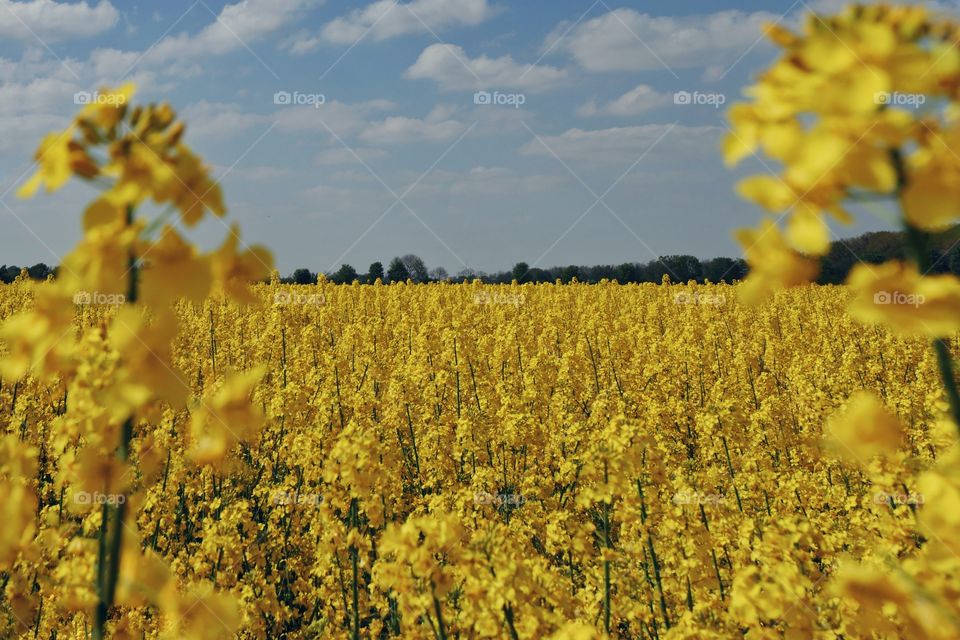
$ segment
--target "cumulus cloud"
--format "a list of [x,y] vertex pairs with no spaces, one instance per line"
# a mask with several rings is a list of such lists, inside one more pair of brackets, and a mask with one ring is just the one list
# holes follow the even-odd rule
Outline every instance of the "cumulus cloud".
[[367,129],[361,133],[360,138],[367,142],[386,144],[398,144],[412,142],[441,142],[454,139],[466,129],[466,125],[460,121],[448,118],[449,111],[444,108],[437,108],[424,119],[420,119],[401,116],[393,116],[372,124]]
[[632,90],[605,104],[598,104],[596,100],[592,100],[584,104],[577,110],[577,114],[586,117],[604,115],[623,117],[633,116],[672,103],[672,94],[658,91],[650,85],[640,84]]
[[135,66],[154,66],[163,65],[167,74],[181,77],[200,74],[200,65],[205,58],[227,54],[240,49],[249,48],[253,43],[291,23],[311,0],[242,0],[233,4],[226,4],[218,15],[205,27],[195,34],[185,33],[167,36],[145,51],[123,51],[111,48],[96,49],[90,54],[88,63],[96,73],[116,78],[128,72]]
[[709,14],[678,16],[653,16],[630,9],[618,9],[579,24],[563,37],[569,25],[561,24],[545,41],[543,50],[566,51],[584,69],[597,72],[662,70],[666,66],[672,69],[705,67],[720,61],[730,65],[757,43],[761,37],[763,24],[781,19],[779,15],[764,11],[750,12],[727,10]]
[[48,42],[95,36],[111,29],[118,22],[119,14],[109,1],[102,0],[93,7],[87,2],[71,3],[57,2],[53,0],[32,0],[26,1],[0,0],[0,37],[31,41],[37,39]]
[[335,44],[352,44],[365,37],[380,41],[408,34],[441,31],[454,26],[475,26],[493,17],[498,11],[485,0],[413,0],[404,4],[392,0],[378,0],[361,9],[357,9],[324,25],[319,38],[301,37],[292,47],[293,52],[304,53],[318,46],[321,40]]
[[659,162],[671,155],[675,157],[702,157],[708,149],[713,154],[725,129],[715,126],[692,126],[661,124],[644,125],[593,130],[571,129],[559,135],[549,136],[540,136],[523,145],[520,150],[521,155],[551,157],[555,154],[566,162],[587,166],[625,165],[635,161],[646,153],[656,154],[655,162]]
[[73,96],[78,88],[75,83],[52,77],[43,77],[27,82],[19,83],[13,82],[0,85],[0,114],[28,114],[58,112],[65,113],[75,106],[73,102]]
[[271,118],[260,114],[245,112],[240,105],[202,100],[186,107],[183,111],[182,115],[185,122],[189,123],[189,131],[192,138],[200,137],[213,138],[230,137],[241,131],[245,131],[257,126],[268,126]]
[[509,54],[494,59],[483,55],[471,59],[460,46],[439,43],[427,47],[412,66],[407,69],[404,76],[409,79],[424,79],[436,81],[444,90],[471,90],[489,88],[508,88],[532,91],[544,90],[556,86],[566,79],[567,71],[550,66],[517,63]]
[[222,55],[242,48],[290,23],[306,4],[306,0],[242,0],[238,3],[225,5],[216,19],[196,34],[180,34],[165,38],[145,56],[152,61],[163,62],[173,59],[196,58],[213,55]]

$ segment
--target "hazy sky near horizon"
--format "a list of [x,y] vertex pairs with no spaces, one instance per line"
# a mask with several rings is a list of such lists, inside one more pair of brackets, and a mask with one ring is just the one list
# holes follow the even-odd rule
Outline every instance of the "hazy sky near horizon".
[[[372,261],[415,252],[432,268],[500,270],[522,260],[536,266],[638,262],[673,253],[739,256],[730,231],[756,222],[761,212],[732,192],[737,177],[775,168],[753,159],[734,172],[724,167],[717,149],[726,130],[724,112],[776,53],[759,35],[763,23],[797,24],[805,11],[840,7],[837,1],[648,2],[604,0],[377,0],[106,1],[0,0],[0,215],[5,216],[0,242],[0,264],[56,263],[80,237],[80,211],[96,192],[83,183],[24,202],[13,193],[31,171],[31,156],[43,133],[64,127],[86,93],[130,79],[138,83],[140,100],[169,100],[188,123],[187,142],[215,168],[232,218],[242,225],[244,241],[271,247],[284,274],[299,266],[327,272],[346,262],[363,272]],[[227,232],[220,221],[210,220],[198,230],[203,245],[217,245]],[[875,217],[862,216],[859,227],[835,229],[839,237],[889,226]],[[926,3],[956,11],[957,2]]]

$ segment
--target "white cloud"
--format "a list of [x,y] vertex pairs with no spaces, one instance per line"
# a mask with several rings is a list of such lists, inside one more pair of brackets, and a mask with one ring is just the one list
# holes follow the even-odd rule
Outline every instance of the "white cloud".
[[[29,160],[43,136],[52,131],[61,130],[69,123],[69,117],[46,114],[36,114],[4,115],[0,114],[0,130],[4,131],[4,135],[0,136],[0,152],[10,152],[16,154],[16,159],[12,166],[18,166]],[[10,185],[4,184],[4,190]]]
[[641,84],[635,88],[609,103],[598,105],[595,99],[581,106],[577,111],[578,115],[587,117],[601,115],[606,115],[622,117],[633,116],[672,103],[672,94],[658,91],[649,85]]
[[557,45],[554,50],[567,51],[581,67],[591,71],[640,71],[663,70],[665,64],[673,69],[704,67],[722,62],[730,65],[762,38],[762,25],[780,19],[777,14],[763,11],[753,12],[726,10],[710,14],[678,16],[653,16],[628,9],[619,9],[584,22],[562,37],[568,25],[560,25],[544,44],[544,49]]
[[188,125],[188,133],[192,138],[201,137],[210,138],[229,137],[257,126],[266,126],[272,118],[260,114],[244,112],[240,105],[224,103],[210,102],[203,100],[183,108],[182,118]]
[[344,137],[352,136],[364,130],[369,124],[371,118],[376,114],[394,108],[394,104],[386,100],[373,100],[359,103],[344,103],[337,101],[329,101],[319,107],[302,106],[283,108],[274,115],[280,132],[316,132],[328,134],[332,130],[337,136]]
[[456,120],[448,119],[419,119],[400,116],[394,116],[373,124],[360,135],[361,139],[367,142],[387,144],[398,144],[412,142],[441,142],[451,140],[463,132],[466,127],[464,123]]
[[314,156],[314,164],[321,166],[358,165],[362,162],[367,163],[387,156],[387,152],[380,149],[369,147],[353,147],[351,150],[341,146],[323,150]]
[[656,158],[649,161],[658,164],[670,155],[687,158],[696,156],[714,158],[717,154],[717,149],[724,129],[716,126],[696,126],[649,124],[640,126],[618,127],[596,130],[571,129],[557,136],[542,136],[523,145],[520,150],[521,155],[551,157],[555,154],[568,163],[593,166],[628,165],[647,153]]
[[403,76],[409,79],[427,79],[435,81],[445,90],[504,89],[522,89],[532,91],[544,90],[557,85],[567,78],[566,71],[555,67],[517,63],[509,54],[496,58],[491,58],[484,55],[471,59],[460,46],[439,43],[427,47]]
[[[396,194],[408,193],[410,201],[436,202],[439,197],[469,198],[473,202],[489,198],[538,194],[554,191],[571,181],[566,176],[545,174],[522,174],[507,167],[490,167],[480,165],[466,171],[455,171],[436,169],[425,176],[415,171],[393,176]],[[327,179],[325,184],[313,187],[308,191],[311,195],[355,203],[372,192],[377,193],[386,192],[375,178],[365,171],[338,171]]]
[[[196,75],[198,64],[208,57],[227,54],[239,49],[249,48],[251,44],[289,24],[311,0],[241,0],[233,4],[227,4],[208,25],[195,34],[183,33],[165,37],[152,48],[144,52],[124,51],[113,49],[97,49],[90,55],[90,62],[95,69],[112,77],[125,73],[134,64],[155,66],[164,64],[167,74],[181,76],[185,74]],[[203,11],[202,5],[197,5],[196,11]]]
[[[378,41],[408,34],[435,31],[457,26],[475,26],[493,17],[498,11],[485,0],[415,0],[405,3],[399,3],[394,0],[378,0],[361,9],[357,9],[324,25],[321,31],[322,40],[336,44],[352,44],[366,36]],[[297,53],[304,53],[319,45],[319,39],[302,38],[294,46]]]
[[221,166],[217,165],[214,174],[217,180],[221,179],[262,182],[272,182],[290,176],[292,173],[291,169],[285,167],[267,166],[238,167]]
[[100,76],[105,76],[119,78],[134,66],[141,57],[140,53],[132,51],[126,52],[111,48],[103,48],[92,51],[88,59],[87,63],[91,68],[94,73]]
[[338,170],[330,175],[330,180],[338,184],[347,183],[378,184],[377,179],[371,175],[370,171],[346,170]]
[[0,84],[0,114],[28,114],[58,112],[67,113],[74,108],[73,95],[79,89],[75,83],[51,77],[42,77],[29,82]]
[[540,174],[520,175],[515,170],[503,167],[494,167],[476,166],[466,173],[450,172],[438,172],[436,182],[446,182],[449,195],[481,197],[515,195],[523,193],[541,193],[555,189],[566,183],[566,179],[561,176]]
[[306,31],[301,31],[283,40],[279,46],[280,49],[285,50],[294,55],[305,55],[314,51],[320,47],[323,42],[323,38]]
[[0,37],[34,41],[38,38],[46,42],[95,36],[112,28],[118,22],[119,14],[109,1],[103,0],[93,7],[87,1],[76,3],[63,3],[52,0],[34,0],[18,2],[10,0],[0,0]]
[[298,10],[304,6],[304,0],[242,0],[238,3],[225,5],[216,19],[195,35],[181,34],[163,39],[148,55],[151,59],[161,60],[220,55],[242,48],[262,37],[275,31],[293,20]]

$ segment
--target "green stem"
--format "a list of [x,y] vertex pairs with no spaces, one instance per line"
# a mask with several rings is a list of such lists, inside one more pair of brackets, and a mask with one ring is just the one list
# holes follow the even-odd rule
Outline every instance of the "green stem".
[[440,640],[447,640],[447,635],[443,618],[441,604],[434,593],[433,600],[435,613],[438,621],[438,633]]
[[[954,369],[948,345],[944,338],[934,338],[933,345],[936,353],[939,371],[948,401],[952,418],[957,428],[960,429],[960,392],[957,387]],[[932,267],[929,249],[929,234],[922,231],[905,222],[904,224],[908,242],[908,246],[913,260],[921,274],[927,274]]]
[[[956,378],[948,344],[943,338],[934,338],[933,345],[937,356],[938,368],[948,401],[952,419],[960,432],[960,392],[957,387]],[[929,248],[929,234],[913,226],[904,218],[903,224],[906,233],[911,256],[920,273],[924,275],[930,271],[932,267]],[[891,152],[891,159],[897,175],[897,196],[901,211],[905,211],[902,199],[902,193],[907,184],[907,176],[902,154],[897,149]]]
[[[354,640],[359,640],[360,636],[359,598],[358,550],[355,546],[351,546],[349,550],[351,558],[352,570],[352,596],[353,618],[353,632],[352,636]],[[352,499],[350,507],[350,518],[353,529],[357,529],[358,511],[357,499]]]
[[[611,570],[609,558],[605,558],[603,563],[604,579],[604,628],[607,635],[610,635],[611,607]],[[612,549],[610,530],[610,503],[604,502],[603,507],[604,542],[609,554]],[[609,483],[607,462],[604,462],[604,478],[605,484]]]
[[[97,569],[97,588],[98,602],[96,606],[93,634],[95,640],[102,640],[110,609],[113,605],[119,572],[123,526],[126,508],[126,495],[122,494],[123,498],[115,508],[104,505],[99,539]],[[133,418],[129,417],[123,424],[120,441],[116,453],[117,458],[123,465],[128,460],[134,425]],[[136,304],[138,293],[138,273],[136,257],[132,252],[129,258],[129,269],[130,277],[126,302],[131,305]],[[128,205],[126,219],[128,226],[133,224],[134,210],[132,205]],[[113,526],[109,526],[112,518]]]

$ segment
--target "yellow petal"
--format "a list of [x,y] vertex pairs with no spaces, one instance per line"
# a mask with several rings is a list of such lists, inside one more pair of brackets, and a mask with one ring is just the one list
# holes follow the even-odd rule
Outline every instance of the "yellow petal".
[[787,237],[791,245],[798,251],[811,255],[824,255],[829,249],[829,229],[818,211],[807,205],[800,204],[790,216],[787,228]]

